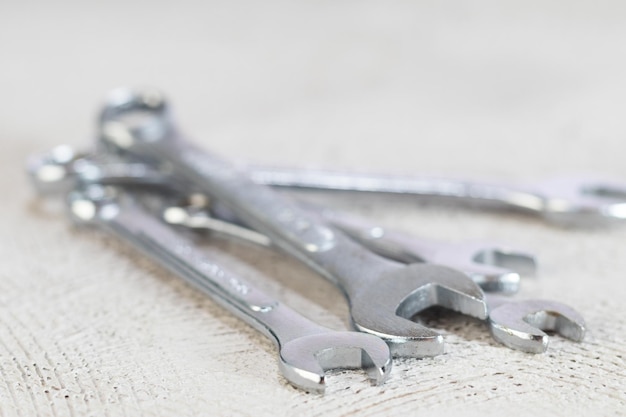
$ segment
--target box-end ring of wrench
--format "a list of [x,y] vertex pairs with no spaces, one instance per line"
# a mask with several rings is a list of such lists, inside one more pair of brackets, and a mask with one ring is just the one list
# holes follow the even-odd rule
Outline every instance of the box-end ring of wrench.
[[[391,259],[406,263],[423,262],[444,265],[465,272],[487,292],[514,293],[518,291],[521,275],[535,275],[536,261],[534,256],[528,252],[511,246],[485,240],[466,240],[458,242],[447,242],[421,238],[370,224],[353,216],[318,207],[306,207],[315,210],[334,225],[369,248]],[[164,176],[146,164],[97,161],[97,157],[75,152],[70,146],[59,146],[44,154],[31,156],[27,169],[36,189],[44,195],[71,191],[78,184],[103,184],[133,186],[157,186],[181,192],[186,187],[181,183],[175,188],[173,176]],[[256,239],[258,243],[270,245],[269,239],[255,232],[216,219],[208,218],[204,207],[190,207],[183,202],[181,207],[171,207],[168,212],[172,221],[191,227],[203,227],[218,230],[229,227],[230,234],[244,233],[247,240]]]
[[276,246],[312,267],[341,288],[349,301],[352,324],[359,330],[382,337],[389,345],[394,355],[416,357],[433,356],[443,353],[443,337],[438,333],[408,319],[420,311],[433,306],[439,306],[482,319],[487,318],[487,309],[483,293],[479,286],[463,273],[443,266],[427,264],[405,265],[380,257],[327,224],[320,217],[301,208],[295,202],[267,187],[251,182],[248,173],[238,171],[230,163],[195,146],[181,136],[170,119],[165,99],[159,92],[152,90],[134,91],[120,88],[111,94],[101,114],[99,140],[101,146],[128,159],[149,163],[156,167],[166,167],[176,176],[184,179],[204,193],[224,203],[243,221],[254,229],[268,236]]
[[323,392],[325,387],[325,369],[365,369],[371,379],[378,385],[388,377],[392,365],[391,354],[386,343],[373,335],[351,331],[335,331],[316,324],[265,294],[245,280],[229,271],[212,260],[208,254],[195,246],[192,241],[152,215],[129,196],[93,185],[84,189],[71,192],[68,198],[71,218],[78,223],[96,225],[126,242],[205,293],[221,305],[273,340],[279,349],[279,367],[283,376],[294,386],[310,391]]

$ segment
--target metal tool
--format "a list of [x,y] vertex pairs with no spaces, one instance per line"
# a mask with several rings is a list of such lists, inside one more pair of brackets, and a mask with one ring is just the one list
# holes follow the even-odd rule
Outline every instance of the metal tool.
[[[563,336],[576,341],[583,341],[585,330],[584,319],[570,307],[558,302],[543,300],[526,300],[518,301],[488,293],[487,298],[490,311],[489,323],[494,339],[510,348],[532,353],[542,353],[548,348],[549,338],[542,330],[555,331]],[[475,248],[472,244],[447,245],[442,243],[439,245],[408,238],[403,234],[380,230],[380,234],[375,227],[369,226],[352,217],[327,210],[326,216],[330,216],[342,228],[353,228],[351,235],[362,243],[374,238],[375,244],[371,246],[372,250],[384,256],[390,255],[402,262],[413,262],[416,256],[414,252],[432,253],[433,258],[441,250],[440,257],[462,266],[472,259],[466,257],[468,250]],[[168,223],[177,224],[196,229],[207,229],[266,246],[270,245],[270,239],[258,233],[241,226],[211,217],[204,202],[199,198],[200,202],[193,205],[169,206],[163,210],[163,217]],[[521,265],[527,267],[534,266],[533,258],[522,254],[513,257]],[[518,281],[511,281],[509,285],[514,285],[517,290]],[[507,282],[501,281],[499,285],[504,286]],[[475,268],[469,263],[468,268]]]
[[[500,184],[487,182],[414,175],[399,175],[356,173],[322,170],[253,166],[248,169],[250,177],[257,183],[278,187],[399,194],[405,194],[425,197],[450,198],[460,202],[489,204],[494,207],[511,208],[540,215],[549,221],[566,225],[591,225],[626,219],[626,183],[593,175],[566,176],[532,184]],[[106,171],[100,171],[77,156],[76,169],[85,175],[83,179],[95,183],[129,181],[146,185],[167,185],[175,189],[178,185],[174,177],[144,164],[137,163],[107,166]],[[30,171],[37,176],[35,184],[42,187],[42,191],[50,189],[52,182],[57,186],[69,186],[56,180],[61,173],[55,168],[56,162],[64,162],[70,155],[66,146],[57,149],[43,165],[37,166],[42,160],[32,163]]]
[[[379,226],[370,224],[365,220],[337,211],[306,204],[306,208],[318,212],[328,221],[351,237],[382,256],[404,263],[424,262],[443,265],[465,272],[486,292],[515,293],[519,290],[520,274],[535,274],[536,262],[534,256],[527,252],[484,240],[469,240],[458,242],[446,242],[421,238]],[[243,239],[267,246],[271,245],[270,239],[245,227],[231,223],[233,216],[229,214],[224,215],[225,209],[214,204],[213,211],[218,213],[218,219],[210,215],[211,207],[202,204],[192,205],[182,202],[178,205],[172,205],[164,210],[164,217],[167,222],[198,229],[207,229]],[[221,221],[225,217],[229,221]]]
[[331,227],[314,214],[300,208],[296,203],[266,187],[253,183],[246,172],[239,172],[230,164],[183,139],[169,118],[165,100],[159,93],[152,90],[133,91],[117,90],[110,97],[101,115],[100,143],[102,147],[170,171],[176,176],[188,181],[203,192],[218,199],[234,211],[236,215],[253,228],[268,236],[275,245],[306,263],[340,286],[349,300],[353,325],[359,330],[380,336],[389,344],[394,355],[419,357],[436,355],[443,352],[443,339],[440,334],[407,319],[424,309],[436,305],[483,319],[487,316],[484,295],[478,286],[464,274],[442,266],[427,264],[404,265],[379,257]]
[[586,328],[585,322],[581,315],[569,306],[561,303],[549,300],[524,300],[518,301],[510,300],[500,296],[488,295],[488,302],[490,310],[489,317],[490,328],[494,338],[499,342],[511,348],[531,353],[541,353],[547,350],[549,342],[549,336],[543,331],[554,331],[566,338],[579,342],[584,339]]
[[325,387],[325,370],[339,368],[364,368],[375,383],[380,384],[388,377],[391,367],[391,354],[385,342],[373,335],[349,331],[335,331],[316,324],[275,300],[212,260],[206,253],[195,247],[190,240],[154,217],[128,195],[123,196],[99,186],[92,186],[80,191],[71,192],[69,199],[70,212],[74,220],[80,223],[94,224],[129,243],[157,262],[207,294],[220,304],[274,341],[279,349],[279,367],[285,378],[296,387],[312,391],[323,391]]
[[47,152],[30,156],[27,161],[27,172],[35,188],[40,195],[57,195],[70,192],[80,184],[116,185],[128,187],[143,187],[150,186],[175,190],[181,187],[173,176],[164,174],[143,163],[121,162],[116,158],[112,158],[104,153],[96,153],[76,152],[74,148],[68,145],[60,145]]
[[[535,273],[536,263],[534,256],[527,252],[494,242],[482,240],[467,240],[453,243],[421,238],[390,230],[381,226],[369,224],[364,220],[332,210],[308,205],[307,209],[317,211],[328,221],[372,250],[388,258],[406,263],[425,262],[443,265],[465,272],[486,291],[512,293],[518,291],[520,274],[531,275]],[[175,188],[173,176],[164,176],[149,166],[130,162],[126,168],[124,163],[102,162],[95,160],[93,156],[77,154],[69,146],[61,146],[45,154],[31,157],[28,170],[38,190],[45,194],[75,187],[77,183],[86,184],[96,183],[128,186],[159,185],[180,191],[186,189],[182,182]],[[268,246],[272,243],[268,238],[252,230],[213,218],[207,213],[208,207],[181,207],[169,207],[165,214],[168,221],[196,228],[205,228],[231,235],[241,235],[245,239]],[[73,155],[73,158],[61,158],[56,155]],[[217,209],[223,216],[224,210]],[[381,237],[385,242],[380,245]]]
[[575,175],[558,177],[535,183],[526,184],[504,183],[414,175],[393,175],[341,172],[339,171],[269,167],[254,166],[250,170],[251,178],[258,183],[281,187],[402,194],[428,197],[451,198],[456,201],[471,204],[480,203],[496,207],[511,208],[539,215],[551,222],[567,225],[595,225],[617,220],[626,220],[626,183],[593,175]]

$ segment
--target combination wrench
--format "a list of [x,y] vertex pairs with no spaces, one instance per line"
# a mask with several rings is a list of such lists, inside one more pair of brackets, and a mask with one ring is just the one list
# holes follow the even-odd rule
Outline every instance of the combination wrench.
[[[391,259],[406,263],[425,262],[443,265],[465,272],[487,292],[517,293],[521,275],[534,275],[536,268],[535,257],[528,252],[495,242],[483,240],[466,240],[458,242],[448,242],[422,238],[395,231],[336,211],[318,207],[305,207],[317,212],[334,225],[369,248]],[[144,187],[149,185],[168,190],[175,190],[179,193],[189,187],[181,181],[175,181],[172,175],[166,176],[147,165],[139,163],[123,163],[99,160],[98,156],[75,152],[70,146],[59,146],[46,153],[32,156],[28,164],[28,173],[40,194],[68,192],[79,184],[103,184]],[[231,235],[239,235],[243,238],[269,247],[271,242],[267,237],[244,227],[233,224],[232,215],[225,214],[218,204],[193,207],[181,201],[178,207],[172,206],[165,211],[167,221],[195,228],[205,228]],[[217,218],[209,215],[209,211],[219,212]],[[222,221],[225,216],[230,221]]]
[[[325,217],[376,252],[402,262],[413,262],[418,258],[425,261],[439,260],[462,269],[473,276],[502,274],[496,288],[503,292],[517,290],[518,281],[505,279],[521,267],[531,270],[535,265],[533,257],[520,251],[505,250],[490,244],[478,246],[471,242],[448,243],[429,241],[368,224],[362,220],[326,209],[321,210]],[[511,348],[532,353],[545,352],[549,343],[549,338],[543,330],[554,331],[574,341],[582,341],[585,333],[585,323],[583,318],[569,306],[550,300],[516,300],[489,294],[488,299],[490,329],[495,340]],[[144,186],[148,184],[162,188],[168,184],[160,182],[158,173],[143,165],[102,163],[84,155],[74,153],[70,147],[62,146],[48,153],[31,157],[28,169],[37,189],[45,195],[55,192],[68,192],[79,185],[93,184],[96,178],[107,184],[121,184],[127,186]],[[208,205],[206,199],[200,197],[200,204],[187,204],[179,200],[177,204],[164,204],[162,211],[163,219],[168,223],[194,229],[206,229],[264,246],[271,246],[271,241],[268,237],[238,224],[231,223],[233,216],[217,204]],[[511,257],[511,271],[492,265],[477,264],[476,254],[481,254],[480,258],[500,258],[503,253]],[[478,281],[485,290],[493,290],[495,283],[483,278]],[[211,211],[217,212],[229,222],[212,216]],[[474,252],[480,246],[482,250]]]
[[112,92],[103,110],[100,121],[99,144],[103,149],[120,154],[129,160],[138,160],[166,170],[190,183],[200,191],[222,202],[249,226],[268,236],[276,246],[307,264],[338,285],[349,300],[352,323],[356,329],[382,337],[389,345],[393,354],[399,356],[423,357],[443,354],[443,336],[408,319],[426,308],[437,305],[482,319],[487,318],[487,308],[481,288],[464,274],[443,266],[427,264],[404,265],[378,256],[323,221],[320,217],[301,208],[293,201],[269,188],[252,182],[245,171],[239,171],[230,163],[197,147],[183,138],[170,119],[165,99],[160,93],[152,90],[133,91],[123,89]]
[[[477,203],[494,207],[510,208],[538,215],[551,222],[569,226],[586,226],[603,224],[626,219],[626,183],[594,175],[575,175],[558,177],[535,183],[501,184],[492,182],[414,175],[394,175],[277,167],[248,166],[247,171],[251,179],[260,184],[280,187],[334,191],[346,191],[412,195],[426,197],[449,198],[459,202],[473,204]],[[128,166],[112,164],[105,169],[88,164],[76,167],[83,174],[83,180],[99,183],[107,181],[141,183],[145,185],[166,185],[174,189],[179,185],[173,176],[136,161]],[[63,174],[49,165],[47,170],[41,172],[40,184],[44,185],[43,191],[50,190],[50,185],[46,181],[59,185],[58,176]],[[60,157],[66,157],[68,150],[62,146],[58,148]],[[72,181],[70,176],[65,180]]]
[[596,175],[573,175],[557,177],[533,183],[501,183],[478,180],[459,179],[422,175],[393,175],[324,170],[253,166],[249,169],[251,177],[255,182],[277,187],[398,194],[451,199],[455,201],[472,205],[477,204],[513,209],[538,215],[551,222],[568,226],[591,226],[626,220],[626,183]]
[[[536,261],[534,256],[528,252],[495,242],[480,240],[467,240],[456,242],[448,242],[418,237],[371,223],[364,219],[338,211],[303,203],[303,207],[317,212],[327,221],[374,252],[393,260],[408,264],[418,262],[444,265],[464,272],[474,280],[484,291],[511,294],[519,291],[520,275],[534,275],[536,271]],[[271,239],[239,224],[238,219],[218,203],[206,204],[210,201],[205,198],[197,198],[200,204],[184,199],[164,209],[163,218],[169,223],[196,229],[205,229],[235,237],[265,246],[271,246]]]
[[[549,343],[549,336],[543,331],[553,331],[573,341],[583,341],[585,333],[585,322],[581,315],[572,308],[562,303],[549,300],[528,299],[524,300],[516,300],[489,293],[486,298],[489,309],[489,328],[495,340],[510,348],[531,353],[541,353],[547,350]],[[391,256],[395,259],[405,262],[412,262],[416,256],[415,252],[428,252],[423,245],[432,252],[437,253],[437,246],[424,242],[422,246],[414,240],[401,233],[370,226],[355,218],[334,212],[325,214],[334,218],[336,223],[346,222],[344,226],[353,228],[350,235],[383,256]],[[244,227],[211,217],[204,204],[167,206],[163,210],[163,217],[168,223],[182,225],[194,229],[207,229],[265,246],[272,244],[268,238]],[[460,266],[473,267],[465,256],[475,245],[462,243],[444,248],[443,258],[455,261]],[[533,259],[520,254],[516,256],[518,266],[527,267],[534,266]],[[373,237],[376,245],[367,245]],[[519,282],[515,281],[507,283],[511,285]],[[227,218],[232,217],[226,213]]]
[[170,271],[205,293],[228,310],[274,341],[279,351],[279,367],[282,374],[291,384],[304,390],[323,392],[325,387],[325,370],[340,368],[350,369],[363,368],[377,385],[381,383],[388,377],[392,365],[391,354],[386,343],[374,335],[350,331],[336,331],[318,325],[267,295],[242,278],[236,275],[214,261],[203,251],[196,247],[192,241],[155,217],[127,193],[94,185],[70,192],[68,199],[71,218],[77,223],[95,225],[128,243]]

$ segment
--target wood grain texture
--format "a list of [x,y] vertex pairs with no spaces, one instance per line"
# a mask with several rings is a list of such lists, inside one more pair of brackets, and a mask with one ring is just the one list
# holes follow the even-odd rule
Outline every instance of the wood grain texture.
[[[626,11],[622,2],[526,2],[518,4],[447,2],[203,2],[189,0],[170,5],[154,2],[84,4],[68,0],[38,3],[4,2],[0,14],[0,144],[0,382],[0,416],[259,416],[498,415],[626,415],[626,227],[575,230],[554,227],[528,216],[467,209],[394,197],[305,194],[307,198],[379,220],[384,224],[438,239],[493,238],[531,249],[540,256],[540,275],[525,280],[519,297],[552,298],[572,305],[587,319],[589,334],[580,345],[554,336],[547,354],[531,355],[510,350],[494,342],[482,322],[454,314],[423,314],[419,319],[446,335],[446,354],[431,359],[395,361],[389,382],[380,387],[371,386],[362,372],[334,371],[324,397],[292,389],[278,373],[275,349],[271,342],[212,302],[112,238],[70,226],[60,204],[37,200],[23,172],[25,156],[63,142],[87,148],[99,100],[110,87],[129,84],[156,85],[169,93],[186,131],[206,146],[236,158],[276,164],[434,172],[515,179],[536,179],[564,172],[595,171],[626,179],[625,69]],[[271,251],[213,238],[206,250],[313,320],[336,329],[348,328],[347,309],[341,292],[298,263]]]

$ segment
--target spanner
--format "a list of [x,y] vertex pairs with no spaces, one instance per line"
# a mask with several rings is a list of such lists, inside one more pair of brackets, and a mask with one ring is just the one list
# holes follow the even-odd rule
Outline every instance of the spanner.
[[[593,175],[575,175],[559,177],[531,184],[504,184],[429,176],[376,174],[308,169],[253,166],[247,168],[251,178],[258,183],[277,187],[415,195],[425,197],[452,198],[460,202],[488,204],[495,207],[507,207],[537,214],[549,221],[569,226],[576,225],[588,226],[626,219],[626,183]],[[172,176],[139,163],[118,166],[112,165],[106,168],[106,172],[99,171],[88,163],[77,165],[77,169],[85,174],[83,179],[96,183],[106,180],[117,182],[129,180],[146,185],[167,185],[175,189],[178,185]],[[63,186],[57,179],[61,172],[55,170],[53,160],[63,161],[68,155],[66,147],[59,147],[56,156],[40,170],[30,170],[39,176],[35,185],[43,187],[43,191],[51,189],[49,182]]]
[[[421,238],[379,226],[370,224],[365,220],[335,210],[304,204],[307,209],[315,210],[336,227],[371,250],[387,258],[405,263],[424,262],[443,265],[465,272],[486,292],[515,293],[519,290],[520,275],[534,274],[536,269],[535,257],[529,253],[492,242],[481,240],[469,240],[458,242],[445,242],[432,239]],[[164,209],[164,217],[167,222],[198,229],[206,229],[241,238],[259,244],[267,246],[271,245],[270,239],[245,227],[232,223],[234,216],[215,203],[212,207],[194,206],[180,202]],[[218,212],[217,219],[209,211]],[[228,221],[221,220],[225,217]]]
[[460,202],[487,204],[496,207],[511,208],[539,215],[551,222],[566,225],[580,225],[584,226],[602,224],[616,220],[626,220],[626,183],[595,175],[576,175],[557,177],[530,184],[503,183],[414,175],[392,175],[342,172],[338,171],[254,166],[250,169],[251,177],[255,182],[268,185],[284,187],[328,190],[404,194],[428,197],[451,198]]
[[[489,326],[494,339],[510,348],[531,353],[542,353],[548,348],[549,338],[542,330],[555,331],[565,337],[575,341],[582,341],[585,333],[585,323],[583,318],[572,308],[564,304],[547,300],[515,300],[492,294],[487,294],[489,310]],[[408,263],[415,261],[414,251],[420,251],[437,253],[437,245],[431,245],[428,241],[420,242],[412,238],[407,240],[404,234],[386,231],[377,232],[375,227],[366,225],[352,217],[334,212],[325,216],[334,216],[336,222],[346,221],[346,227],[355,227],[353,235],[360,243],[374,237],[376,243],[371,248],[376,252],[384,256],[391,254],[394,258]],[[206,229],[269,247],[271,243],[267,237],[242,226],[211,217],[206,208],[206,203],[195,205],[168,205],[163,211],[163,216],[166,222],[196,229]],[[448,247],[443,245],[443,258],[449,256],[461,266],[468,261],[458,256],[468,254],[464,251],[455,251],[455,244]],[[533,259],[517,253],[516,259],[520,265],[528,267],[534,266]],[[460,244],[461,249],[470,249],[474,246]],[[397,254],[406,254],[403,258]],[[474,267],[469,263],[468,268]]]
[[350,331],[335,331],[316,324],[265,294],[245,280],[222,267],[194,245],[192,241],[157,219],[139,205],[130,195],[98,186],[92,186],[69,193],[70,214],[75,221],[81,224],[94,224],[129,243],[160,264],[210,296],[217,302],[274,341],[279,349],[279,368],[285,378],[293,385],[305,390],[323,392],[325,385],[325,370],[340,368],[364,368],[375,383],[380,384],[388,377],[392,365],[390,352],[386,343],[374,335]]
[[534,299],[517,301],[490,294],[488,296],[490,329],[495,340],[510,348],[532,353],[541,353],[547,350],[549,342],[549,336],[542,330],[554,331],[566,338],[579,342],[583,340],[586,332],[586,323],[580,314],[570,307],[564,304],[549,300],[538,300]]
[[393,355],[419,357],[436,355],[443,353],[443,339],[440,334],[407,319],[426,308],[437,305],[483,319],[487,316],[486,306],[481,289],[463,273],[442,266],[427,264],[403,265],[376,255],[327,224],[319,217],[299,207],[295,202],[267,187],[256,184],[250,180],[248,172],[236,170],[230,163],[201,149],[182,138],[169,118],[166,102],[160,93],[152,90],[133,91],[122,89],[112,93],[102,112],[100,122],[100,146],[111,151],[118,152],[130,159],[134,158],[171,171],[174,175],[188,181],[203,192],[221,201],[248,225],[269,237],[275,245],[304,262],[341,287],[349,301],[352,323],[359,330],[380,336],[389,344]]
[[[372,250],[384,256],[404,263],[425,262],[443,265],[465,272],[486,291],[512,293],[518,291],[520,274],[533,275],[537,266],[533,255],[527,252],[494,242],[482,240],[467,240],[453,243],[421,238],[381,227],[339,212],[318,207],[306,207],[318,212],[327,220]],[[174,179],[170,174],[167,178],[149,166],[137,163],[131,164],[100,162],[93,156],[75,153],[69,146],[60,146],[47,153],[31,157],[28,166],[29,173],[37,189],[43,194],[62,191],[64,187],[68,190],[79,184],[146,185],[161,185],[166,188],[175,188],[179,191],[186,189],[182,181],[177,187],[173,187]],[[231,235],[241,235],[245,239],[268,246],[272,243],[267,237],[245,228],[207,216],[206,207],[169,207],[166,218],[171,222],[197,228],[205,228]],[[213,210],[221,211],[217,205],[211,205]],[[385,242],[380,245],[381,237]]]

